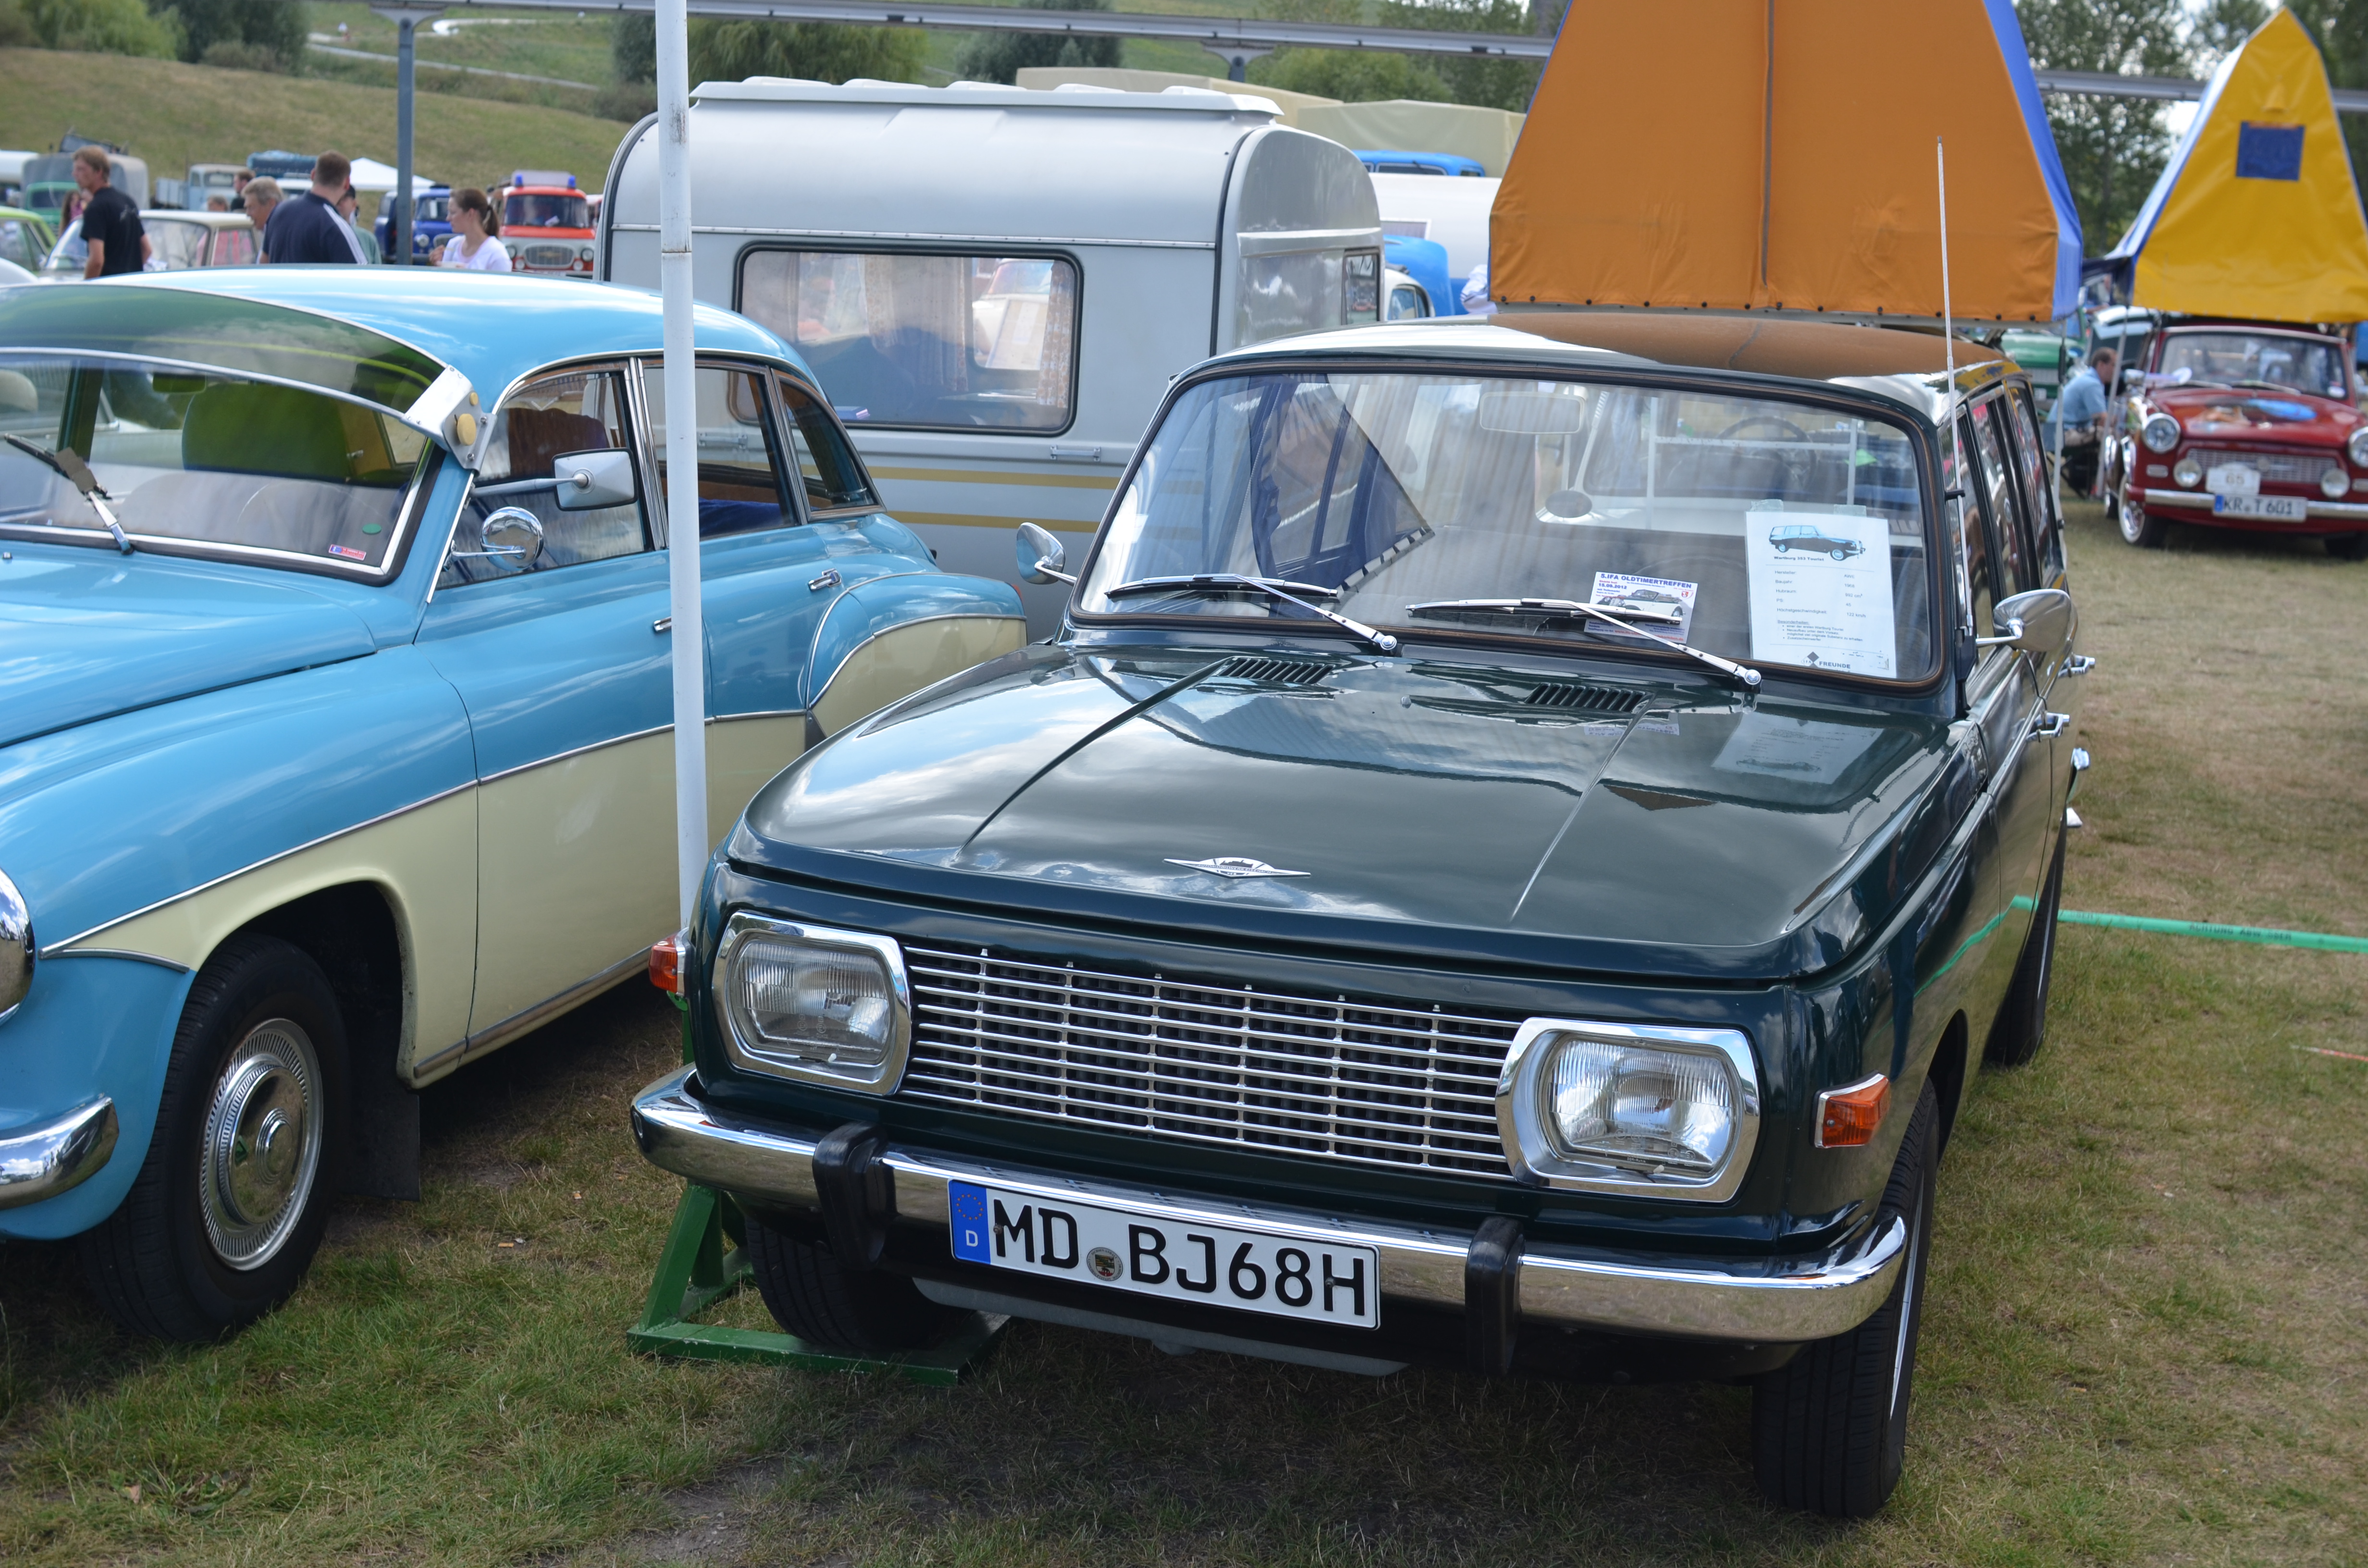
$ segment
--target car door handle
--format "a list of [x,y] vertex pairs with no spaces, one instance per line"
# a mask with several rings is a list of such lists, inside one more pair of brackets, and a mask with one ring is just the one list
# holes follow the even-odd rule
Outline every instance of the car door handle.
[[2065,660],[2058,671],[2059,677],[2067,678],[2081,676],[2090,672],[2097,664],[2096,658],[2089,655],[2071,655]]
[[663,634],[670,632],[673,623],[673,617],[661,617],[653,622],[652,629],[654,634]]
[[2053,738],[2065,733],[2071,721],[2069,713],[2049,711],[2044,713],[2033,721],[2031,733],[2033,738]]
[[841,585],[843,580],[840,573],[834,568],[825,570],[820,575],[809,580],[807,585],[810,592],[819,592]]

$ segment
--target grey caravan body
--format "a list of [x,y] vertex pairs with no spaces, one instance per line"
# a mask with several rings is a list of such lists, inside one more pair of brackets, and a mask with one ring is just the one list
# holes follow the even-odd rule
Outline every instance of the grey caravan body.
[[[696,296],[752,316],[800,347],[851,433],[890,510],[918,531],[948,570],[1015,581],[1011,531],[1024,520],[1053,529],[1079,561],[1128,459],[1172,377],[1214,352],[1379,317],[1380,223],[1370,179],[1350,151],[1279,124],[1268,100],[1211,92],[1034,91],[977,84],[939,89],[862,82],[841,86],[760,78],[696,89],[690,135]],[[653,119],[627,135],[609,176],[598,244],[603,279],[655,289],[658,281],[657,140]],[[1067,588],[1020,585],[1035,637],[1057,629]]]

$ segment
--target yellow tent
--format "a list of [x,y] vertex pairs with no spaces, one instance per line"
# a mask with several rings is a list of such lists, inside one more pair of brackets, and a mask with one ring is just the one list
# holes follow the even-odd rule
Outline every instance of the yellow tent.
[[2050,321],[2072,313],[2078,288],[2079,229],[2009,0],[1573,0],[1493,210],[1490,293],[1501,302],[1824,312],[1938,318],[1942,303],[1934,138],[1947,137],[1952,303],[1961,320]]
[[2318,51],[2293,12],[2281,7],[2215,74],[2194,120],[2131,228],[2105,261],[2134,304],[2173,312],[2294,322],[2350,322],[2368,318],[2368,229]]

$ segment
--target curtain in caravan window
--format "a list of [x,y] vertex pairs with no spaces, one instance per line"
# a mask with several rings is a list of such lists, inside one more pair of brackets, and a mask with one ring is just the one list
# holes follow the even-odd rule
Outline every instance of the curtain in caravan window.
[[1077,268],[1067,258],[835,252],[755,251],[744,261],[739,308],[799,347],[840,417],[852,425],[1053,431],[1067,426],[1073,408]]

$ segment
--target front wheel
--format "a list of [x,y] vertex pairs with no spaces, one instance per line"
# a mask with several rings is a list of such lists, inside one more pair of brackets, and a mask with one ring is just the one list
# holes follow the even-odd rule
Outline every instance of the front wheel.
[[1767,1499],[1779,1506],[1841,1517],[1867,1517],[1880,1510],[1900,1479],[1928,1261],[1938,1151],[1938,1096],[1928,1083],[1919,1098],[1878,1211],[1878,1226],[1904,1217],[1909,1227],[1905,1262],[1885,1303],[1855,1329],[1804,1346],[1790,1364],[1756,1381],[1754,1394],[1753,1439],[1757,1480]]
[[316,962],[293,946],[271,937],[233,937],[207,962],[193,983],[176,1034],[150,1148],[129,1193],[112,1216],[80,1239],[79,1249],[88,1281],[105,1310],[127,1329],[165,1339],[197,1342],[216,1339],[260,1316],[290,1294],[309,1267],[325,1225],[337,1158],[346,1147],[349,1100],[346,1033],[333,991]]
[[879,1269],[849,1270],[827,1248],[789,1236],[751,1217],[746,1233],[752,1274],[768,1310],[783,1331],[815,1346],[869,1355],[883,1355],[923,1348],[936,1340],[956,1314],[925,1298],[908,1278]]
[[2151,549],[2162,548],[2167,541],[2169,527],[2168,522],[2149,513],[2145,506],[2123,497],[2115,509],[2119,531],[2126,542],[2135,547]]

